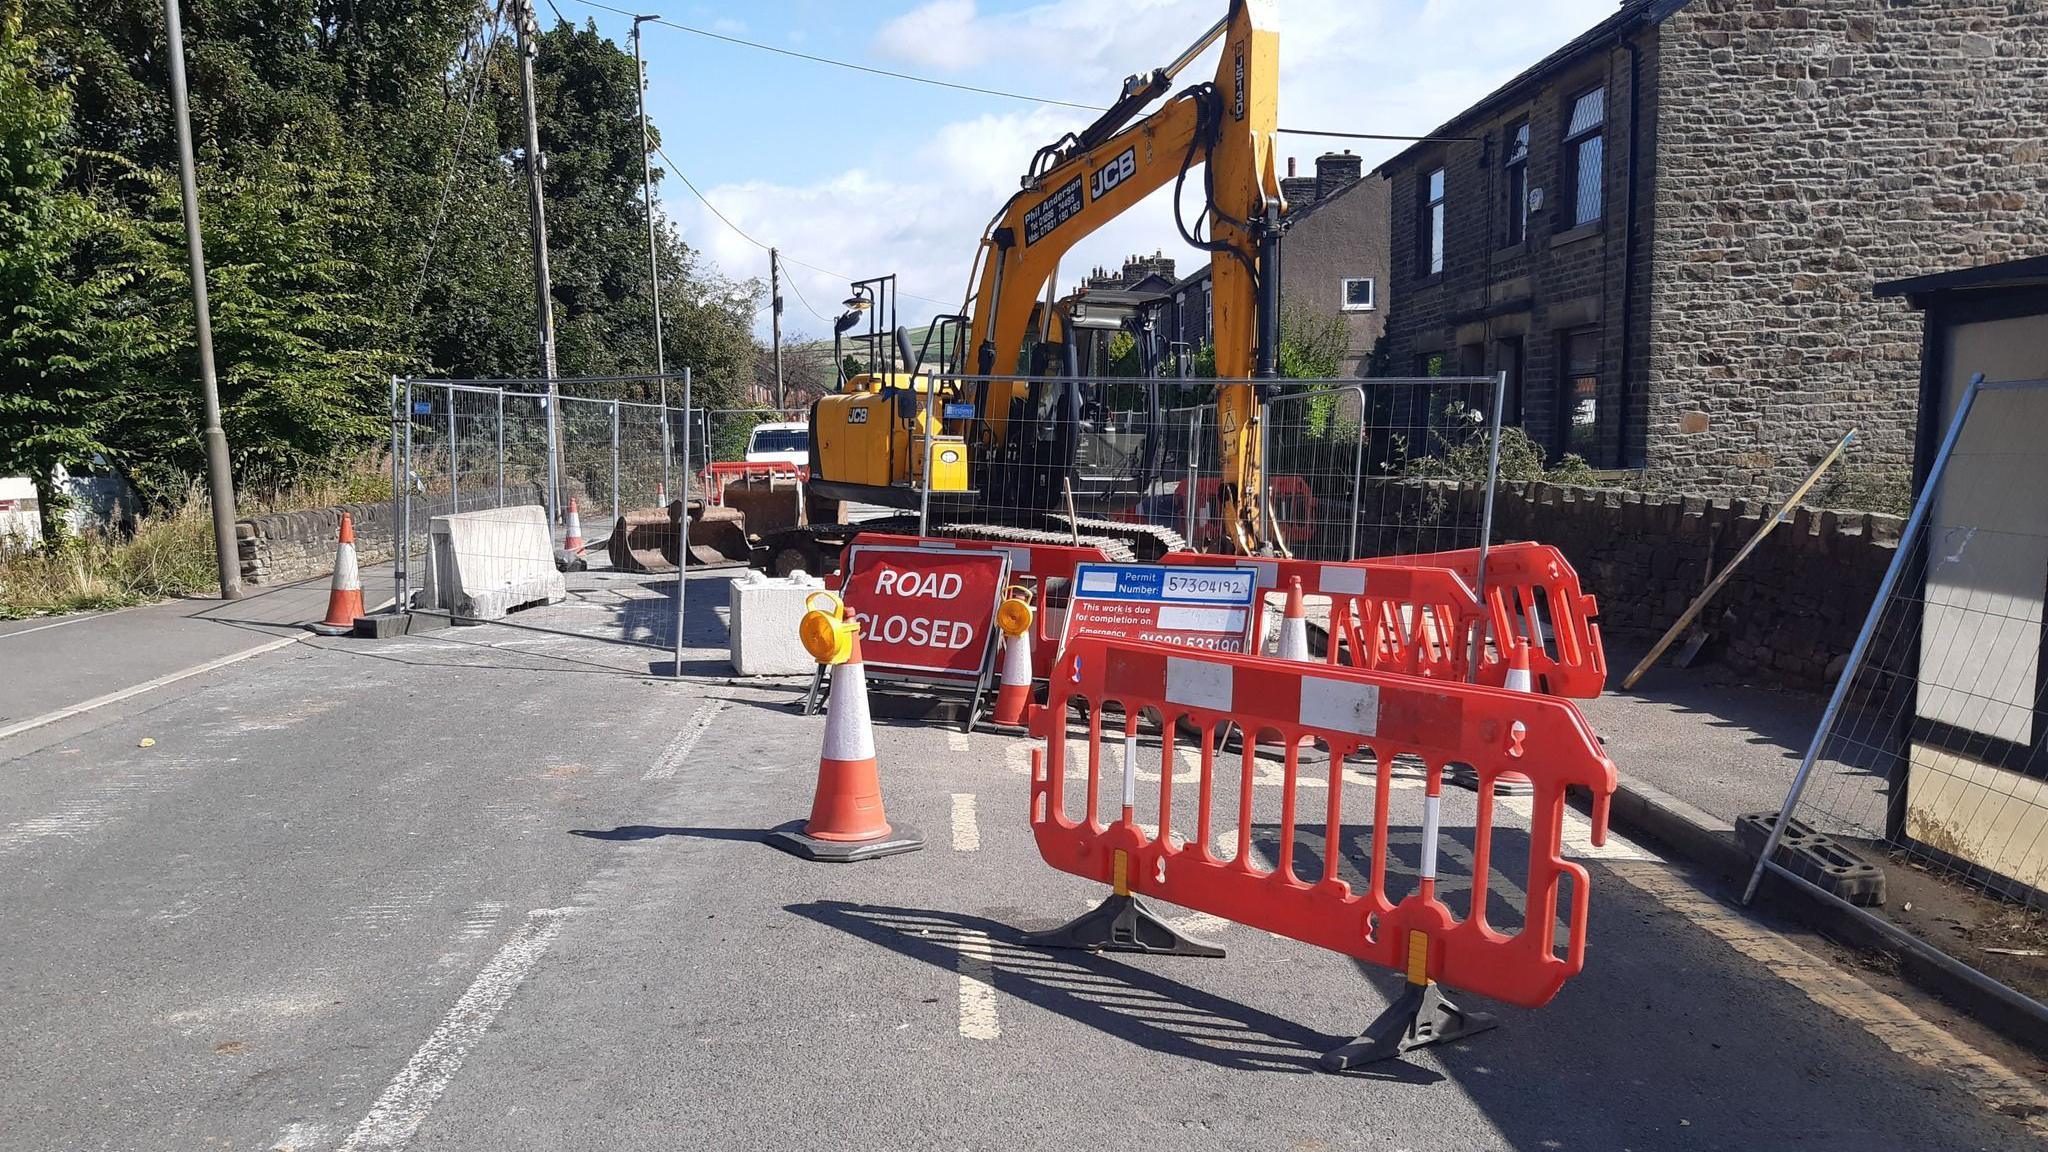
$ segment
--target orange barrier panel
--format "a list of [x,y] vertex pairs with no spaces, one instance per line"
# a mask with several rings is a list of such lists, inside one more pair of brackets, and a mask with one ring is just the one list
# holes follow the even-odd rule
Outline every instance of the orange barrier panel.
[[[1058,869],[1114,886],[1117,895],[1091,916],[1104,921],[1117,899],[1127,927],[1134,897],[1147,895],[1407,973],[1418,990],[1436,980],[1520,1006],[1544,1005],[1584,964],[1590,877],[1561,852],[1566,787],[1585,787],[1592,794],[1592,843],[1603,844],[1616,771],[1573,703],[1552,698],[1407,676],[1081,637],[1063,654],[1032,732],[1047,745],[1033,751],[1030,820],[1042,858]],[[1251,859],[1256,740],[1239,740],[1237,811],[1214,812],[1218,748],[1210,737],[1200,738],[1198,782],[1174,784],[1184,723],[1206,735],[1227,724],[1285,747],[1277,849],[1270,871]],[[1522,929],[1509,936],[1487,920],[1498,776],[1525,775],[1533,787]],[[1436,875],[1441,785],[1451,764],[1470,766],[1480,780],[1471,853],[1470,909],[1460,920],[1437,898]],[[1426,769],[1420,881],[1398,904],[1387,894],[1389,803],[1396,757],[1416,757]],[[1307,883],[1294,870],[1303,744],[1321,744],[1329,753],[1320,879]],[[1338,876],[1346,757],[1374,777],[1368,886],[1359,892]],[[1158,828],[1149,833],[1133,818],[1139,716],[1156,716],[1160,731]],[[1078,702],[1087,715],[1087,816],[1077,822],[1066,815],[1068,722]],[[1094,818],[1103,781],[1105,740],[1123,744],[1123,816],[1107,825]],[[1084,947],[1174,952],[1142,941],[1059,939],[1048,942]],[[1567,937],[1559,955],[1560,882],[1570,881]],[[1216,856],[1213,837],[1235,827],[1234,859]],[[1104,708],[1123,710],[1122,731],[1103,731]]]
[[1046,585],[1052,581],[1071,582],[1077,566],[1083,563],[1105,563],[1109,560],[1099,547],[955,538],[923,537],[862,531],[857,540],[880,546],[914,546],[1004,552],[1011,557],[1010,581],[1025,584],[1037,593],[1037,609],[1034,613],[1032,653],[1034,679],[1047,679],[1057,656],[1065,607],[1051,608]]
[[[1504,684],[1507,676],[1507,648],[1498,638],[1511,635],[1528,646],[1536,691],[1548,695],[1592,699],[1603,693],[1607,675],[1596,597],[1583,593],[1577,573],[1555,546],[1524,542],[1497,545],[1488,550],[1486,583],[1495,644],[1483,654],[1479,680],[1488,684]],[[1382,558],[1376,563],[1449,569],[1472,583],[1478,579],[1478,549]]]
[[757,462],[728,461],[708,463],[705,468],[703,488],[714,505],[723,504],[725,486],[736,480],[773,479],[786,479],[803,482],[808,480],[808,466],[782,461]]
[[1467,579],[1447,569],[1371,561],[1323,562],[1295,559],[1211,556],[1197,553],[1171,553],[1163,562],[1181,565],[1231,565],[1256,571],[1260,591],[1282,591],[1291,579],[1300,579],[1304,594],[1326,597],[1330,604],[1325,661],[1363,669],[1461,681],[1467,680],[1475,636],[1482,634],[1483,617],[1478,599]]

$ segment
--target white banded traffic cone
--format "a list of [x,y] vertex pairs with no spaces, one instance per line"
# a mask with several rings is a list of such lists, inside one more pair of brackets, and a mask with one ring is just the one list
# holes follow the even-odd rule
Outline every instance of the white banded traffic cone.
[[1004,633],[1003,654],[998,690],[991,722],[1003,727],[1018,727],[1027,724],[1032,703],[1033,683],[1033,658],[1030,629],[1033,618],[1028,601],[1015,594],[999,608],[999,622]]
[[769,834],[768,843],[807,859],[831,862],[852,862],[918,850],[925,845],[921,833],[906,825],[891,825],[884,811],[864,672],[856,626],[842,621],[831,625],[844,630],[845,657],[832,666],[830,693],[819,768],[809,820],[780,827]]
[[1276,657],[1284,660],[1307,661],[1312,659],[1309,649],[1307,626],[1300,577],[1290,577],[1283,617],[1280,624],[1276,649]]
[[580,518],[576,499],[572,497],[569,503],[566,519],[566,529],[563,550],[580,556],[585,550],[586,545],[581,533]]
[[1509,669],[1503,686],[1506,690],[1527,693],[1534,693],[1528,646],[1526,642],[1516,641],[1511,643],[1509,658]]
[[352,633],[356,619],[365,615],[361,581],[350,514],[343,511],[340,522],[337,548],[326,615],[322,621],[309,625],[310,629],[322,635],[336,636]]

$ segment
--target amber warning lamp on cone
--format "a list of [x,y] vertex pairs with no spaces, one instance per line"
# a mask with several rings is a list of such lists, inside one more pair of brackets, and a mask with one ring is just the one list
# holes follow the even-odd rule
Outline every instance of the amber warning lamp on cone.
[[818,592],[806,600],[807,611],[799,624],[799,637],[806,650],[822,665],[838,665],[849,661],[859,628],[857,622],[846,619],[844,604],[830,592]]
[[1009,589],[997,612],[997,623],[1004,635],[1011,638],[1022,636],[1030,629],[1033,617],[1030,601],[1031,591],[1019,585]]

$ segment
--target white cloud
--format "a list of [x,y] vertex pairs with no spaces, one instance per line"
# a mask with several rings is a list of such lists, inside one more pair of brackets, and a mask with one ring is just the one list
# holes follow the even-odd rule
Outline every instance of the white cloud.
[[[1036,148],[1086,124],[1092,113],[1047,106],[1020,105],[935,127],[905,117],[906,140],[878,141],[876,162],[796,184],[741,182],[705,190],[712,200],[751,233],[782,246],[788,256],[856,277],[896,272],[905,293],[958,301],[986,223],[1013,191]],[[1281,7],[1281,125],[1358,132],[1423,134],[1614,10],[1614,0],[1522,0],[1505,7],[1493,0],[1287,0]],[[1165,65],[1225,11],[1223,0],[1124,0],[1116,4],[1055,0],[1007,13],[983,13],[972,0],[932,0],[879,26],[872,45],[877,53],[914,71],[962,72],[976,85],[1098,105],[1110,103],[1125,75]],[[1129,254],[1164,249],[1186,274],[1207,257],[1180,244],[1164,190],[1077,245],[1060,271],[1063,290],[1095,264],[1118,265]],[[693,203],[675,205],[687,237],[734,275],[765,272],[765,254],[731,234]],[[1309,166],[1321,151],[1351,147],[1371,166],[1400,150],[1401,144],[1285,135],[1280,148]],[[816,310],[830,317],[846,286],[797,268],[791,272]],[[826,330],[792,298],[785,313],[786,329]],[[1180,76],[1180,87],[1209,77],[1215,68],[1213,51]],[[939,308],[905,297],[905,322],[920,322]],[[918,92],[906,86],[903,106],[914,109]]]
[[961,69],[980,62],[987,29],[977,21],[975,0],[932,0],[887,22],[876,35],[876,47],[885,54],[915,65],[946,70]]

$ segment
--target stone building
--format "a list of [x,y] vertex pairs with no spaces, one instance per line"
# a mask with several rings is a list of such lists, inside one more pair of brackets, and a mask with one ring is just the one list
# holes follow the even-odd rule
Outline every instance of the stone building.
[[[1346,150],[1317,157],[1314,176],[1298,175],[1295,159],[1289,158],[1281,187],[1290,207],[1282,243],[1281,299],[1283,311],[1295,308],[1344,319],[1349,338],[1339,375],[1359,376],[1385,327],[1388,262],[1388,191],[1385,181],[1362,179],[1362,158]],[[1212,305],[1207,265],[1175,284],[1146,309],[1171,357],[1177,349],[1190,356],[1213,338]]]
[[1919,365],[1918,320],[1901,302],[1874,296],[1876,282],[2047,251],[2048,7],[2038,0],[1939,3],[1874,0],[1625,0],[1619,10],[1379,168],[1392,196],[1390,352],[1394,372],[1510,375],[1508,415],[1554,455],[1575,451],[1599,468],[1638,470],[1693,491],[1784,493],[1853,425],[1864,434],[1847,467],[1872,480],[1905,476],[1912,458]]

